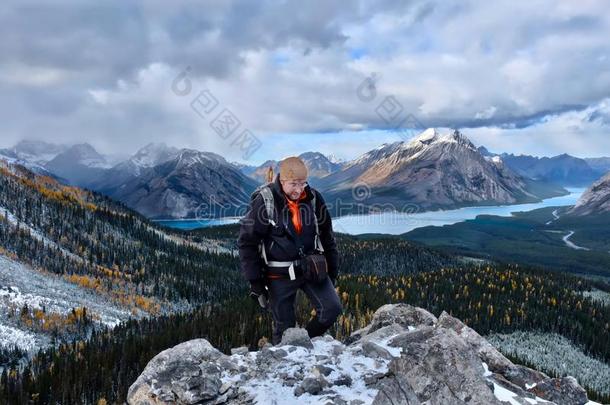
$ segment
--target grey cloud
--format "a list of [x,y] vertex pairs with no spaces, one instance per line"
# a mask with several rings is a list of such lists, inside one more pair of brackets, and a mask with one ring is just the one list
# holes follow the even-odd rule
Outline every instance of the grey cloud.
[[33,4],[9,6],[2,16],[0,27],[0,51],[4,56],[4,62],[14,61],[31,66],[50,67],[64,69],[73,74],[88,75],[93,84],[111,84],[118,78],[132,73],[146,62],[146,52],[148,45],[145,22],[132,7],[117,8],[109,3],[56,5],[46,4]]
[[[546,117],[573,111],[581,111],[587,108],[587,105],[580,105],[573,104],[569,105],[557,106],[556,108],[547,110],[541,110],[529,115],[511,116],[498,116],[490,119],[472,120],[466,120],[459,122],[454,126],[459,128],[464,127],[468,128],[479,127],[497,127],[509,129],[518,129],[528,127],[536,124]],[[454,121],[452,124],[456,124]]]
[[301,5],[291,2],[276,8],[262,2],[207,3],[197,2],[156,3],[109,1],[104,3],[86,4],[73,2],[47,3],[9,3],[0,17],[0,51],[5,57],[5,62],[15,60],[28,65],[59,68],[78,72],[89,71],[92,83],[108,85],[120,78],[127,79],[140,69],[154,62],[163,62],[176,66],[192,65],[198,74],[225,77],[242,64],[240,53],[244,51],[284,46],[296,41],[308,47],[327,47],[346,38],[341,34],[341,25],[334,22],[336,11],[346,7],[338,2],[324,6],[305,3]]
[[[523,128],[534,124],[546,115],[584,108],[610,95],[610,44],[604,39],[610,36],[610,15],[604,2],[590,2],[574,10],[562,10],[553,0],[515,4],[507,0],[487,4],[476,1],[358,1],[349,4],[336,0],[314,2],[230,1],[150,1],[86,3],[65,0],[52,3],[7,2],[0,13],[0,105],[0,128],[5,140],[48,131],[53,137],[70,140],[90,137],[133,148],[150,141],[170,136],[179,145],[205,141],[207,124],[191,119],[187,103],[179,113],[167,95],[171,76],[150,76],[161,90],[141,89],[142,72],[156,62],[168,67],[172,75],[189,65],[197,87],[210,86],[226,106],[233,108],[248,129],[263,132],[339,131],[351,126],[393,129],[376,114],[375,105],[359,103],[354,91],[365,75],[375,71],[381,73],[380,96],[395,95],[406,111],[430,126]],[[14,77],[31,74],[31,68],[50,71],[48,80],[18,80]],[[106,105],[93,103],[89,90],[109,91],[112,100]],[[349,55],[352,48],[363,49],[364,57],[354,62]],[[269,63],[277,52],[286,55],[281,67]],[[128,83],[129,89],[122,90],[119,81]]]
[[598,121],[604,125],[609,127],[610,129],[610,113],[609,111],[605,111],[595,110],[589,116],[587,120],[589,122],[593,122]]

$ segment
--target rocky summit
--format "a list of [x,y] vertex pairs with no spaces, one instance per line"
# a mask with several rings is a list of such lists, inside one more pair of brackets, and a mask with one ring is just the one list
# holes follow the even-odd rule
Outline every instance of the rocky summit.
[[249,351],[246,347],[231,349],[231,355],[224,355],[203,338],[187,341],[160,353],[150,361],[143,372],[129,389],[128,403],[132,405],[173,404],[347,404],[352,405],[373,404],[377,405],[418,404],[471,404],[475,405],[512,404],[555,404],[564,405],[591,404],[584,390],[573,377],[552,378],[540,372],[512,363],[476,332],[445,312],[438,318],[425,310],[405,304],[393,304],[378,308],[369,326],[354,332],[344,343],[327,336],[310,339],[304,329],[294,328],[286,331],[280,344],[276,346],[267,345],[257,352]]

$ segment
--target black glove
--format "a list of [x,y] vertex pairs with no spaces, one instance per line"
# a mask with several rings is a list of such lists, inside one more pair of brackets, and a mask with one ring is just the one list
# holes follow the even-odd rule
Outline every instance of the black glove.
[[268,295],[268,291],[266,288],[264,280],[260,279],[250,281],[251,286],[250,291],[250,297],[256,302],[264,309],[268,308],[267,307]]

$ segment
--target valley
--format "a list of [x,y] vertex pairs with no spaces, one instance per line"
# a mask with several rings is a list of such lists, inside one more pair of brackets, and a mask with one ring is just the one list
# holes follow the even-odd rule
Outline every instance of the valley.
[[[189,339],[203,336],[222,350],[243,345],[256,350],[259,338],[270,334],[270,317],[256,308],[247,296],[247,286],[240,273],[235,244],[240,224],[227,224],[188,230],[166,228],[105,195],[70,185],[48,174],[31,172],[13,160],[5,160],[1,168],[0,185],[0,336],[3,376],[0,380],[0,398],[23,403],[26,395],[34,395],[43,403],[53,400],[70,403],[85,398],[86,403],[124,401],[128,388],[149,360],[163,349]],[[565,352],[571,365],[563,370],[536,361],[538,357],[497,340],[499,348],[513,359],[557,374],[578,374],[591,399],[608,400],[607,387],[574,365],[587,358],[598,375],[604,375],[610,356],[606,346],[610,316],[606,302],[610,289],[607,270],[610,262],[608,217],[602,213],[577,216],[568,213],[577,203],[556,207],[544,202],[544,208],[514,213],[511,217],[484,215],[442,227],[421,227],[410,232],[393,235],[371,232],[354,235],[342,232],[341,218],[337,218],[336,235],[340,253],[341,272],[337,287],[345,311],[330,332],[340,341],[369,322],[373,312],[385,303],[404,302],[425,308],[438,316],[444,309],[482,334],[493,336],[539,332],[550,334],[579,349]],[[313,315],[301,294],[297,306],[300,323]],[[588,189],[579,200],[601,202],[590,190],[606,190],[598,186]],[[452,137],[441,142],[453,145]],[[507,213],[517,207],[506,205]]]

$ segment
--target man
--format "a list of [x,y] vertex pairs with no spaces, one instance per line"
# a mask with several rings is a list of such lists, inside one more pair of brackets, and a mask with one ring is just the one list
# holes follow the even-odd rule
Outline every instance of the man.
[[[299,289],[303,290],[316,310],[316,317],[307,324],[306,329],[310,337],[320,336],[328,330],[342,311],[342,305],[334,287],[338,271],[338,253],[333,233],[331,219],[321,194],[306,183],[308,171],[302,160],[297,157],[289,157],[280,162],[279,173],[268,189],[256,193],[250,204],[248,212],[242,220],[238,244],[242,272],[251,285],[251,296],[263,305],[268,297],[268,304],[273,320],[273,330],[272,343],[276,345],[280,343],[284,330],[296,326],[295,303],[296,294]],[[300,264],[299,245],[305,254],[313,253],[319,240],[328,266],[328,277],[321,283],[308,282],[303,277]],[[316,238],[316,217],[318,225],[318,238]],[[315,214],[312,205],[315,201]]]

